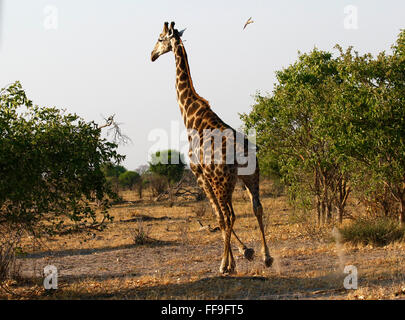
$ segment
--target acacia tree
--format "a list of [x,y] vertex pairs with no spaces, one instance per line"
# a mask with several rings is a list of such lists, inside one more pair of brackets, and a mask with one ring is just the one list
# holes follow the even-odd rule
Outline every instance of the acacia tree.
[[119,181],[120,185],[127,188],[131,190],[135,187],[135,185],[139,183],[141,179],[141,177],[137,172],[133,171],[126,171],[119,176]]
[[[334,206],[339,207],[341,216],[350,190],[346,184],[347,177],[342,172],[339,158],[335,158],[334,145],[330,137],[324,134],[324,118],[327,117],[336,92],[341,82],[337,69],[337,64],[330,53],[315,49],[307,54],[301,54],[297,62],[285,69],[276,73],[277,83],[271,95],[266,96],[256,95],[256,102],[251,113],[242,115],[246,129],[255,128],[257,135],[257,142],[259,146],[259,160],[266,169],[274,170],[274,174],[280,174],[289,192],[291,201],[308,209],[316,208],[319,223],[331,220]],[[339,190],[343,197],[338,197]]]
[[107,181],[116,193],[120,192],[119,191],[119,184],[120,186],[119,176],[124,173],[128,171],[127,170],[124,166],[110,162],[109,162],[102,164],[102,170],[105,176]]
[[129,189],[132,190],[135,188],[140,198],[142,198],[142,194],[144,185],[144,182],[142,177],[138,172],[134,171],[126,171],[119,176],[119,181],[120,185]]
[[333,106],[333,114],[328,123],[328,132],[333,136],[339,150],[347,156],[355,168],[356,176],[360,183],[367,179],[367,184],[361,184],[370,193],[380,195],[387,190],[397,202],[399,207],[399,221],[405,225],[405,29],[399,35],[396,43],[392,48],[392,54],[380,53],[375,59],[369,54],[361,56],[350,48],[345,52],[339,47],[341,54],[339,58],[339,73],[343,81],[340,94],[336,98],[336,102]]
[[106,177],[109,178],[113,177],[115,178],[119,178],[119,176],[127,171],[127,170],[124,166],[115,164],[110,162],[103,164],[102,169]]
[[151,156],[151,162],[149,162],[149,171],[153,173],[167,178],[169,184],[178,182],[182,178],[186,164],[185,163],[183,155],[179,152],[175,150],[166,150],[162,151],[158,151]]
[[113,143],[101,138],[101,129],[95,122],[87,122],[75,114],[70,114],[55,108],[36,107],[27,97],[19,82],[2,90],[0,97],[0,223],[18,223],[39,236],[42,232],[52,233],[73,228],[90,227],[104,227],[103,221],[113,219],[108,213],[108,209],[116,195],[107,184],[101,166],[107,162],[120,162],[124,157],[117,153],[117,144]]
[[361,56],[350,48],[345,52],[337,45],[341,55],[334,59],[330,53],[314,50],[308,54],[300,55],[296,63],[277,73],[278,82],[272,94],[265,97],[258,95],[251,114],[241,116],[247,128],[255,128],[257,132],[257,140],[260,147],[259,160],[267,164],[268,168],[278,168],[292,198],[309,199],[313,196],[317,201],[307,201],[305,205],[318,209],[318,222],[324,214],[330,218],[333,204],[337,210],[341,221],[348,196],[353,189],[367,198],[372,196],[374,201],[382,205],[386,214],[394,209],[389,206],[391,198],[396,200],[399,208],[399,219],[403,225],[405,221],[405,34],[402,30],[390,56],[383,51],[374,59],[370,53]]

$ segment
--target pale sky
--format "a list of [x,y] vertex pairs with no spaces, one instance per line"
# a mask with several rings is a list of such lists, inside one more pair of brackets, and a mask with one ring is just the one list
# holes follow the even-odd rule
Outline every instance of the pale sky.
[[[180,131],[184,127],[176,100],[175,85],[175,67],[173,53],[168,53],[152,63],[149,56],[165,21],[175,21],[178,29],[187,28],[184,38],[194,84],[197,92],[209,101],[213,110],[227,123],[238,129],[242,125],[238,113],[248,112],[254,102],[252,98],[256,91],[271,92],[274,85],[276,71],[294,62],[298,51],[307,52],[315,47],[333,52],[333,46],[338,43],[345,48],[350,45],[361,53],[389,50],[401,29],[405,28],[405,0],[327,0],[248,1],[142,0],[3,0],[0,45],[0,88],[19,79],[33,103],[43,106],[56,106],[78,114],[89,121],[102,122],[102,116],[116,114],[116,120],[121,123],[123,132],[131,138],[134,143],[119,147],[119,152],[128,156],[123,165],[132,170],[148,161],[150,151],[155,142],[147,140],[150,133],[160,129],[170,134],[171,121],[180,122]],[[358,12],[357,29],[345,29],[344,22],[348,15],[345,11],[347,5],[355,6]],[[244,23],[250,16],[255,22],[242,31]],[[52,19],[57,8],[57,27]]]

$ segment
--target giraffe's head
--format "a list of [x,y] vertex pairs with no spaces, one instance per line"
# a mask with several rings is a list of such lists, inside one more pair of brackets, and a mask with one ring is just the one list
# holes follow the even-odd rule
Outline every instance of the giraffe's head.
[[152,62],[154,61],[160,56],[168,52],[172,51],[174,43],[179,40],[185,30],[179,31],[176,29],[174,29],[175,22],[171,22],[170,27],[168,22],[165,22],[164,25],[162,33],[160,34],[157,42],[151,54],[151,58]]

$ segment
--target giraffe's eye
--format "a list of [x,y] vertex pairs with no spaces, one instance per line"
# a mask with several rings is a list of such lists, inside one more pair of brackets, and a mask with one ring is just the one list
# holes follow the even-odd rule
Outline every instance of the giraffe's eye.
[[159,42],[162,42],[164,40],[162,39],[158,39]]

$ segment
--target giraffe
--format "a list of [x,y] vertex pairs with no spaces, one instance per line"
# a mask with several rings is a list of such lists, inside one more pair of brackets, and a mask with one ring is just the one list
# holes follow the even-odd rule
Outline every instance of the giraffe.
[[[248,142],[245,136],[242,142],[235,138],[239,133],[221,120],[219,116],[213,112],[207,100],[199,96],[194,89],[185,48],[181,39],[185,30],[179,31],[174,28],[175,22],[165,22],[161,33],[151,55],[152,63],[163,54],[171,51],[175,54],[176,70],[176,86],[177,98],[184,123],[187,129],[190,146],[189,152],[190,162],[190,168],[196,177],[198,184],[205,192],[215,213],[222,233],[224,248],[220,268],[220,272],[224,274],[231,274],[235,272],[236,266],[230,243],[231,235],[235,237],[240,252],[247,260],[253,260],[254,250],[246,247],[236,234],[233,228],[236,219],[232,204],[232,196],[237,179],[240,178],[244,184],[251,200],[253,211],[257,219],[261,233],[263,262],[267,268],[272,265],[273,259],[270,255],[266,240],[262,218],[263,210],[259,196],[259,168],[257,164],[252,174],[238,175],[238,169],[244,166],[234,162],[228,163],[225,156],[229,156],[227,138],[234,149],[245,154]],[[211,137],[206,138],[206,132],[214,132],[222,141],[214,148],[211,143]],[[206,154],[211,161],[207,161]],[[200,151],[212,151],[205,153]]]

